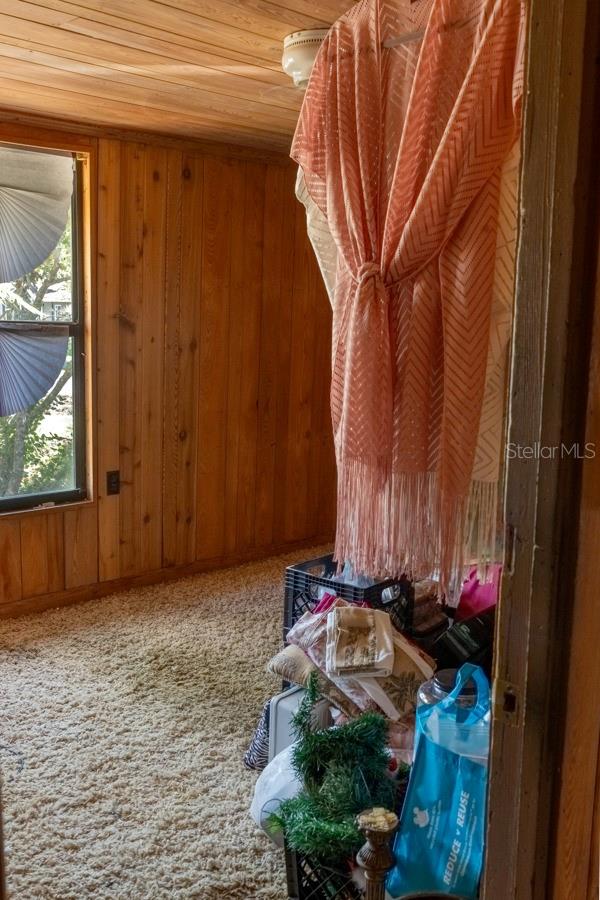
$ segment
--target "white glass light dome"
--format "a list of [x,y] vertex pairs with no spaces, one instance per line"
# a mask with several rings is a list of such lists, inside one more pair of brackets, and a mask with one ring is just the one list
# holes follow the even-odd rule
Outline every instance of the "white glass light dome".
[[287,35],[284,39],[284,47],[282,59],[283,70],[293,79],[295,87],[306,88],[318,49],[329,29],[314,29],[312,30],[300,31]]

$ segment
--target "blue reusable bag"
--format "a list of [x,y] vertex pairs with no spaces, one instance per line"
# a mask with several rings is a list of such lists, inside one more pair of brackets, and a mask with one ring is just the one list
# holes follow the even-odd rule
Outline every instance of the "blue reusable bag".
[[[479,667],[467,663],[458,672],[455,689],[439,703],[417,709],[415,758],[394,845],[396,863],[387,880],[387,891],[394,899],[413,892],[424,891],[457,894],[465,898],[476,898],[483,864],[487,789],[487,752],[489,744],[490,692],[488,680]],[[470,678],[475,682],[477,693],[476,705],[467,710],[456,702],[463,686]]]

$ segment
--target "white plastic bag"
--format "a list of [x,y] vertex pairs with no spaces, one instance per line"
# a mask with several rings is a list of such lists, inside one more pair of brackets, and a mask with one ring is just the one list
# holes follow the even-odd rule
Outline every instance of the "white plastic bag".
[[257,825],[265,831],[277,845],[283,846],[283,834],[273,834],[268,825],[269,816],[277,812],[283,800],[295,797],[301,789],[302,785],[292,766],[292,752],[295,745],[292,744],[276,755],[261,773],[256,782],[254,795],[250,810],[250,814]]

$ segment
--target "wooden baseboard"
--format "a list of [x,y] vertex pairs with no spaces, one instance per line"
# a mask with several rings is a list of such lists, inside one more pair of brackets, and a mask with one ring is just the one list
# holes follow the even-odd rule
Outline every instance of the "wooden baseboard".
[[10,619],[42,612],[47,610],[69,606],[97,598],[139,587],[171,581],[208,571],[230,567],[316,546],[330,544],[333,537],[329,534],[302,540],[253,549],[233,555],[197,561],[186,565],[163,568],[139,575],[110,580],[68,590],[45,595],[32,597],[16,602],[0,605],[0,619]]

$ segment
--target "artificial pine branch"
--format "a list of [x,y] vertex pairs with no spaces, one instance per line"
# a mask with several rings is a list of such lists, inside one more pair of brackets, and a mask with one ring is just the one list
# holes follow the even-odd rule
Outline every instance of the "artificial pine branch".
[[389,759],[386,749],[388,725],[382,715],[369,712],[341,726],[314,731],[312,711],[318,695],[317,680],[311,675],[304,698],[292,723],[298,740],[292,756],[292,763],[305,787],[297,797],[284,801],[273,821],[284,829],[288,846],[307,855],[330,861],[340,862],[358,850],[363,840],[355,821],[356,814],[371,806],[383,806],[394,809],[396,805],[397,786],[388,773]]
[[317,674],[313,671],[309,676],[302,701],[292,719],[292,725],[293,731],[297,739],[303,739],[311,733],[313,724],[313,710],[319,695]]

